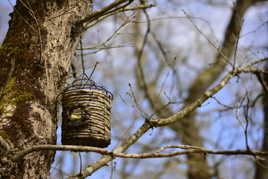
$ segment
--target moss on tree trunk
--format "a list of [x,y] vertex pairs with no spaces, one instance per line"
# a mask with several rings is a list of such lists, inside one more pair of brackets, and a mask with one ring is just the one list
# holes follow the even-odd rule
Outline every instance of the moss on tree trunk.
[[[5,115],[5,111],[1,110],[0,130],[9,140],[16,150],[20,150],[34,145],[43,144],[55,144],[56,138],[56,125],[55,121],[56,111],[55,107],[56,103],[56,96],[59,94],[68,71],[80,34],[72,35],[72,30],[76,21],[84,17],[90,13],[91,5],[91,1],[69,0],[44,0],[40,1],[32,0],[27,1],[18,1],[11,16],[10,26],[0,51],[0,77],[1,101],[3,106],[7,97],[14,102],[9,110],[9,115]],[[1,164],[1,176],[7,178],[48,178],[50,167],[54,156],[54,152],[43,151],[33,153],[29,155],[24,159],[17,163]],[[4,93],[6,88],[14,94]],[[10,88],[10,80],[13,83]]]

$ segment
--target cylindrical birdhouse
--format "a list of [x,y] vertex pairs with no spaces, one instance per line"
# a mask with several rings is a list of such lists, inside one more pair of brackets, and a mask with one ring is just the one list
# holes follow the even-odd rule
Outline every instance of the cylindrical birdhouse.
[[101,86],[96,85],[95,82],[89,79],[83,79],[74,81],[71,86],[67,87],[64,91],[62,95],[62,104],[63,108],[62,115],[62,145],[78,145],[100,147],[107,147],[110,143],[110,128],[111,104],[113,97],[112,93],[111,93]]

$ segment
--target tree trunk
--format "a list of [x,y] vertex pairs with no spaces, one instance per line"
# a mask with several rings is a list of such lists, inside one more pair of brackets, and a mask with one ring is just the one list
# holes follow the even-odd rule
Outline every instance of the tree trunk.
[[[43,144],[55,144],[56,138],[56,99],[60,92],[67,74],[80,34],[73,31],[76,21],[80,20],[90,13],[91,5],[91,1],[71,0],[29,0],[27,1],[18,1],[11,16],[9,30],[3,43],[0,49],[0,136],[9,142],[13,149],[18,151],[34,145]],[[48,178],[51,164],[54,156],[54,152],[41,151],[30,154],[20,161],[15,163],[1,163],[0,178]],[[1,156],[2,159],[6,156]]]
[[[263,90],[264,94],[263,99],[263,110],[264,114],[263,125],[263,132],[262,147],[262,151],[268,151],[268,90],[267,92],[268,86],[268,75],[264,73],[263,78],[263,84],[265,85],[266,89]],[[258,161],[256,162],[256,166],[255,179],[267,179],[268,177],[268,157],[263,156],[262,158],[266,159],[263,161]],[[268,69],[268,63],[266,66],[266,72]]]

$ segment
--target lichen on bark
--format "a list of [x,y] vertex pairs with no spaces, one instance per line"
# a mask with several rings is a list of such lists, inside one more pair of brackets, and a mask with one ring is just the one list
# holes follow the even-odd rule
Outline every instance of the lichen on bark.
[[[8,32],[0,49],[0,112],[3,114],[11,113],[7,116],[1,115],[0,126],[0,130],[4,137],[10,138],[14,146],[13,151],[23,150],[34,145],[45,144],[55,144],[56,140],[56,127],[55,123],[56,111],[55,107],[56,99],[64,83],[64,79],[69,69],[70,63],[79,40],[79,36],[71,40],[71,30],[76,20],[79,20],[90,13],[91,5],[91,1],[84,1],[74,0],[62,1],[42,0],[40,1],[30,0],[26,2],[17,1],[14,11],[11,15],[11,19]],[[5,168],[5,171],[0,171],[0,177],[11,178],[48,178],[51,164],[55,152],[43,151],[33,153],[27,156],[21,161],[17,163],[2,165],[1,163],[1,168]],[[12,167],[12,172],[9,171]]]

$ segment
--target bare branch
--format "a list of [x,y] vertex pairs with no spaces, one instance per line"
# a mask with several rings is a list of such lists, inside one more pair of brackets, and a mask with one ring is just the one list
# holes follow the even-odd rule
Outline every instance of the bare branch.
[[[90,50],[98,48],[102,46],[105,46],[106,47],[108,43],[109,42],[120,33],[120,31],[126,27],[127,27],[128,24],[132,22],[132,20],[130,20],[134,17],[132,15],[131,17],[127,17],[129,18],[121,24],[107,39],[106,37],[106,40],[100,43],[96,44],[93,46],[88,47],[84,47],[83,50]],[[76,49],[79,50],[81,49]]]
[[[100,148],[92,147],[70,146],[42,145],[33,147],[25,150],[16,154],[13,158],[14,161],[17,161],[22,158],[27,154],[35,151],[44,150],[65,150],[91,152],[96,152],[105,155],[100,160],[93,164],[89,166],[78,175],[84,177],[91,175],[95,171],[105,165],[115,157],[128,158],[147,158],[166,157],[170,157],[179,155],[183,155],[193,153],[213,154],[234,155],[254,155],[252,156],[261,155],[268,155],[268,152],[262,152],[247,150],[224,150],[220,151],[210,150],[204,148],[192,146],[182,145],[174,145],[166,146],[162,147],[155,152],[151,153],[139,154],[124,154],[123,152],[125,151],[132,145],[152,127],[152,125],[158,127],[170,124],[185,117],[187,115],[193,111],[213,95],[225,86],[231,78],[241,73],[251,66],[247,64],[244,66],[247,68],[236,68],[227,74],[225,76],[221,82],[213,88],[209,90],[202,96],[193,103],[188,105],[183,109],[170,117],[157,120],[146,120],[142,126],[131,136],[127,139],[120,145],[112,151]],[[166,153],[159,153],[168,148],[175,148],[188,149],[184,151],[178,151]],[[251,62],[251,64],[257,64],[252,62]],[[75,177],[79,177],[76,174]]]
[[[79,36],[90,27],[91,27],[99,22],[104,19],[108,17],[117,13],[125,11],[124,9],[130,4],[134,1],[132,0],[115,0],[115,1],[99,10],[92,13],[86,17],[81,20],[77,21],[73,24],[72,35],[73,36]],[[149,8],[155,6],[148,4],[150,5],[145,5],[139,6],[135,8],[135,7],[128,9],[129,10],[142,9]]]
[[236,44],[239,37],[242,26],[243,18],[245,13],[250,6],[251,4],[252,6],[251,1],[238,0],[235,5],[233,9],[233,13],[230,20],[228,25],[224,36],[225,38],[222,44],[222,46],[219,50],[214,62],[211,66],[206,69],[205,69],[198,74],[196,79],[194,80],[189,89],[189,95],[187,99],[186,98],[186,103],[188,103],[192,102],[200,96],[214,81],[218,79],[220,75],[224,72],[226,65],[230,62],[230,58],[232,55],[235,49]]
[[[92,13],[88,16],[81,20],[76,24],[81,25],[87,22],[92,21],[92,19],[94,19],[98,18],[102,16],[108,11],[113,10],[111,9],[118,8],[116,9],[120,8],[120,9],[125,7],[134,1],[132,0],[115,0],[115,1],[99,10]],[[126,2],[127,2],[128,2],[128,3],[120,7],[117,7],[120,5]]]
[[129,11],[133,11],[137,10],[151,8],[156,6],[153,4],[149,4],[147,5],[142,5],[126,8],[118,9],[111,11],[107,12],[107,13],[102,15],[102,16],[95,19],[93,19],[90,21],[86,23],[85,22],[84,28],[87,29],[95,25],[99,22],[100,22],[105,19],[113,15],[123,12]]
[[[163,126],[173,123],[183,118],[193,111],[198,107],[202,105],[205,101],[211,97],[224,87],[228,83],[231,78],[243,72],[252,72],[250,67],[249,64],[256,64],[252,62],[244,66],[247,68],[236,68],[225,75],[225,76],[218,85],[204,93],[203,95],[192,103],[188,105],[185,106],[182,110],[167,118],[165,118],[154,120],[150,120],[150,123],[154,126],[156,127]],[[260,62],[262,60],[256,60]],[[255,70],[256,69],[253,69],[253,73]]]
[[[137,154],[136,153],[130,154],[123,153],[115,150],[113,151],[107,150],[102,148],[94,147],[83,146],[63,145],[39,145],[30,148],[18,153],[14,158],[13,156],[13,161],[18,161],[20,160],[29,153],[44,150],[70,151],[77,152],[94,152],[105,155],[109,155],[110,157],[127,158],[137,158],[141,159],[152,158],[158,158],[171,157],[179,155],[183,155],[191,153],[199,153],[217,155],[255,155],[264,156],[268,155],[268,151],[260,152],[261,151],[245,150],[211,150],[199,147],[194,146],[182,145],[169,145],[161,147],[161,148],[154,152]],[[159,152],[169,148],[178,149],[185,149],[187,150],[179,151],[175,151],[171,152],[161,153]]]
[[[131,136],[127,139],[120,145],[113,150],[113,152],[118,153],[124,152],[142,136],[151,128],[151,125],[147,123],[149,122],[144,122],[144,124]],[[90,175],[94,172],[100,168],[104,166],[113,159],[113,157],[108,155],[107,155],[105,156],[104,156],[99,160],[93,164],[88,166],[88,167],[81,172],[81,174],[77,174],[76,176],[78,176],[82,175],[82,177],[85,177]]]
[[81,33],[90,27],[91,27],[102,20],[114,14],[126,11],[131,11],[139,9],[144,9],[153,7],[156,5],[150,4],[147,5],[145,4],[134,7],[129,8],[125,8],[133,2],[133,0],[115,0],[115,1],[99,10],[92,13],[83,19],[75,23],[75,30],[73,30],[77,33]]

